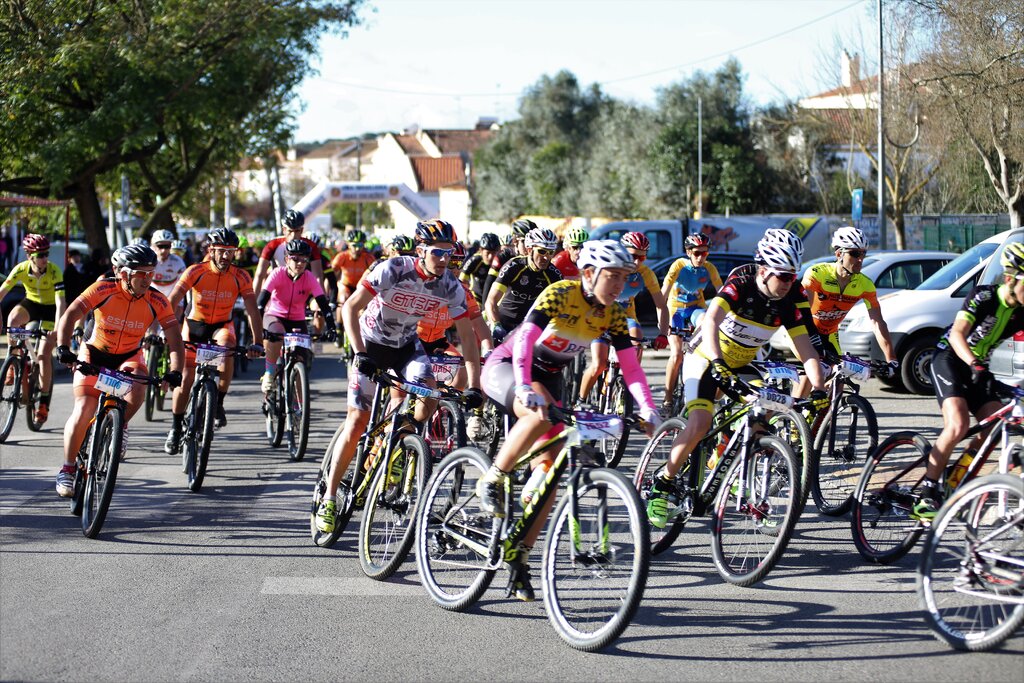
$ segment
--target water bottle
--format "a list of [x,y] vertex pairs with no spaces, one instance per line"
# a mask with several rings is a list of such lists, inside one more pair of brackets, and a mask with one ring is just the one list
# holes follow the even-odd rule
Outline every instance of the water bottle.
[[958,460],[947,478],[947,490],[951,492],[959,485],[967,471],[976,454],[970,449],[966,449]]
[[527,508],[532,501],[551,467],[550,463],[544,462],[534,469],[529,479],[524,486],[521,496],[522,508]]

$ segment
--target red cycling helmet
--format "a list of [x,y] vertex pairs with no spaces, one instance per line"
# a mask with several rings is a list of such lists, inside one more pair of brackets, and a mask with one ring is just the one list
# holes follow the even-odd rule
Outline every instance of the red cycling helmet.
[[50,241],[46,236],[38,234],[28,234],[23,238],[22,245],[27,254],[32,254],[47,251],[50,247]]
[[638,232],[627,232],[621,237],[620,242],[624,247],[630,248],[641,251],[646,251],[649,249],[650,245],[649,239],[642,233]]
[[687,236],[684,243],[684,249],[688,251],[692,249],[703,248],[709,248],[710,244],[710,240],[708,236],[702,233],[695,233]]

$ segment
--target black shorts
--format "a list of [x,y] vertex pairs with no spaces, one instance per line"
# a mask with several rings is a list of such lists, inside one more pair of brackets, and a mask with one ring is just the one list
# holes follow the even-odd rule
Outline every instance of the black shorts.
[[997,400],[998,394],[994,391],[990,380],[977,384],[972,382],[971,368],[960,359],[952,349],[944,349],[936,352],[933,357],[930,371],[938,402],[941,407],[944,400],[951,397],[958,397],[966,400],[969,411],[974,415],[984,405]]
[[233,324],[232,320],[215,323],[204,322],[191,319],[186,319],[186,323],[188,328],[188,339],[186,340],[196,344],[206,344],[212,342],[214,336],[221,329]]
[[90,344],[86,344],[89,353],[88,362],[94,365],[110,370],[118,371],[127,360],[138,354],[138,349],[123,353],[118,354],[101,351]]
[[29,321],[38,321],[41,323],[54,323],[56,316],[56,304],[44,304],[24,298],[18,304],[26,310],[29,314]]
[[451,348],[451,344],[447,337],[444,336],[436,340],[428,342],[421,339],[420,341],[425,352],[428,356],[439,355],[443,354]]
[[[517,384],[511,358],[504,358],[486,362],[483,372],[482,382],[485,394],[511,415],[514,414],[513,405]],[[533,381],[538,382],[549,392],[557,405],[561,406],[563,377],[561,372],[553,373],[539,369],[535,366],[531,370],[531,377]]]
[[280,324],[285,333],[299,332],[305,334],[309,333],[306,319],[298,320],[292,320],[279,318],[271,315],[263,315],[263,319],[264,332],[265,336],[269,333],[282,334],[270,329],[275,323]]

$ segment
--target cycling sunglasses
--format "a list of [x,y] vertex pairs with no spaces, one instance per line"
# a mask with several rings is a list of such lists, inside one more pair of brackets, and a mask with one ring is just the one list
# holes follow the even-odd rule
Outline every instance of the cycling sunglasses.
[[851,256],[856,259],[864,258],[866,255],[866,250],[856,249],[849,249],[844,251]]
[[49,251],[40,251],[42,252],[37,252],[29,255],[32,258],[48,258],[49,256]]
[[443,248],[431,248],[427,248],[425,252],[437,258],[450,258],[454,252],[454,248],[444,249]]
[[554,250],[544,248],[534,247],[534,251],[537,255],[544,256],[549,256],[555,254]]
[[797,274],[790,272],[781,272],[772,270],[774,271],[768,271],[774,276],[784,283],[790,283],[794,282],[797,278]]
[[635,261],[639,262],[643,262],[647,259],[647,255],[645,254],[630,253],[631,258]]

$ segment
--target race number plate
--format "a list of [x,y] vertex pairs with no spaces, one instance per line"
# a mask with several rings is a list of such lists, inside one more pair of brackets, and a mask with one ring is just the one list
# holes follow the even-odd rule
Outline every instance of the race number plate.
[[787,364],[765,363],[765,371],[769,380],[784,381],[788,381],[795,382],[799,380],[799,373],[797,369]]
[[623,422],[621,418],[615,415],[593,413],[586,411],[574,412],[576,425],[581,440],[598,440],[621,437],[623,429]]
[[312,349],[312,344],[310,335],[301,333],[287,333],[284,337],[284,343],[286,347],[291,350],[298,348],[310,350]]
[[110,370],[104,369],[100,369],[96,382],[95,387],[98,391],[111,395],[122,398],[128,394],[132,387],[132,381],[125,376]]
[[866,381],[870,376],[870,365],[866,364],[850,359],[844,359],[842,363],[841,371],[843,375],[849,378],[860,381]]
[[214,344],[199,344],[196,348],[196,361],[198,365],[222,365],[224,355],[228,348]]
[[439,356],[431,356],[431,369],[435,379],[438,383],[449,384],[453,382],[458,371],[462,363],[462,358],[455,356],[441,355]]

